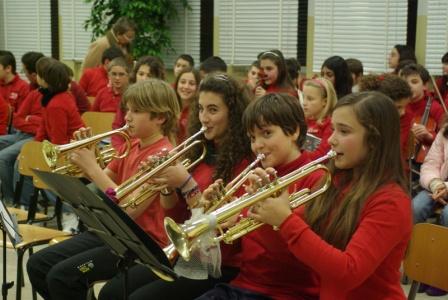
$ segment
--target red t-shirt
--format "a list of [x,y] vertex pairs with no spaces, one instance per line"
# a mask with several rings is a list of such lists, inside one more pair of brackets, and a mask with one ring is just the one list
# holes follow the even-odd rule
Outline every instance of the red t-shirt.
[[308,119],[306,120],[308,129],[307,128],[307,133],[311,134],[321,139],[321,141],[317,149],[313,151],[308,153],[310,160],[314,160],[328,153],[331,147],[328,142],[328,138],[330,137],[332,133],[331,122],[331,118],[332,117],[328,116],[319,123],[315,120]]
[[8,104],[14,108],[14,113],[18,110],[20,105],[27,95],[30,89],[29,84],[25,81],[20,78],[18,74],[16,74],[13,79],[13,80],[8,83],[3,82],[5,81],[0,81],[0,93]]
[[411,236],[412,226],[412,215],[411,202],[405,191],[394,182],[383,186],[369,196],[362,208],[357,227],[345,250],[340,250],[329,244],[311,230],[309,226],[299,216],[292,214],[281,224],[279,233],[297,259],[311,267],[320,276],[320,300],[346,299],[361,300],[393,299],[402,300],[406,299],[400,284],[400,266],[404,257],[405,251]]
[[[125,117],[125,112],[123,112],[119,105],[118,105],[113,122],[112,123],[112,129],[117,129],[122,127],[126,124]],[[119,149],[125,142],[124,138],[120,135],[113,135],[111,138],[111,143],[114,149]]]
[[95,101],[92,108],[92,111],[107,112],[116,112],[118,107],[121,100],[121,94],[118,94],[113,91],[112,87],[106,87],[101,90],[98,93],[95,99]]
[[42,119],[43,108],[41,104],[42,95],[38,89],[32,89],[29,93],[16,113],[14,113],[13,120],[13,126],[18,130],[35,135],[40,124]]
[[0,135],[3,135],[7,133],[8,122],[9,116],[9,106],[0,94]]
[[[116,174],[116,183],[118,185],[126,180],[133,175],[137,173],[140,162],[147,159],[149,156],[157,154],[163,149],[171,150],[173,147],[167,138],[164,137],[154,143],[143,148],[140,147],[140,141],[136,139],[132,141],[129,155],[124,158],[111,161],[107,168]],[[166,246],[168,239],[166,235],[163,222],[165,215],[160,203],[159,196],[158,194],[155,198],[143,213],[139,217],[135,219],[135,222],[161,246]],[[119,153],[123,153],[125,145],[120,149]]]
[[73,95],[69,92],[61,92],[63,93],[56,94],[50,101],[47,106],[43,108],[41,122],[37,130],[35,138],[36,141],[43,141],[45,138],[54,144],[64,144],[69,143],[73,136],[73,133],[80,128],[85,126],[78,111]]
[[92,97],[96,97],[99,91],[107,86],[109,81],[107,72],[104,66],[97,66],[99,67],[89,68],[85,69],[81,78],[80,79],[79,84],[85,91],[87,96]]
[[[290,251],[287,244],[283,239],[279,231],[274,231],[271,225],[262,225],[261,227],[242,237],[242,262],[239,275],[231,283],[232,285],[260,293],[276,299],[288,300],[307,299],[318,299],[318,279],[313,273],[311,269],[297,259]],[[303,153],[297,159],[285,165],[276,168],[278,176],[283,176],[297,169],[310,161],[307,153]],[[321,179],[322,172],[316,172],[311,175],[298,181],[289,187],[289,192],[292,193],[306,187],[313,187]],[[293,214],[297,214],[300,212],[296,209]]]

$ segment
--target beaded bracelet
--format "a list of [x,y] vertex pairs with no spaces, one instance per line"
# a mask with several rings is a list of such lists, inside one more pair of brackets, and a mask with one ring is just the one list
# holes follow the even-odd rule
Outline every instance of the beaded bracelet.
[[184,199],[188,199],[192,198],[201,192],[200,191],[198,184],[197,186],[196,184],[193,188],[185,192],[181,192],[182,196]]
[[190,173],[188,177],[177,189],[180,190],[182,190],[188,183],[192,178],[192,176]]

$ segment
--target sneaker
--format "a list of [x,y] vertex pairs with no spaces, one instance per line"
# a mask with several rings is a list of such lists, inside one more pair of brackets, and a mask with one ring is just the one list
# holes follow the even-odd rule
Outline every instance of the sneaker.
[[443,296],[448,294],[448,292],[445,291],[435,287],[429,286],[427,290],[426,289],[426,294],[429,296]]
[[63,231],[69,233],[74,234],[78,232],[79,222],[78,216],[76,214],[72,213],[63,213],[62,216],[62,223]]
[[417,291],[417,293],[425,293],[426,291],[429,287],[427,284],[422,283],[421,282]]

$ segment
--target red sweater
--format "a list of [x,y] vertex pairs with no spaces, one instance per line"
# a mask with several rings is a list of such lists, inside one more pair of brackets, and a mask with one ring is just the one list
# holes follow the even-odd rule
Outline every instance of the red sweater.
[[33,89],[28,95],[23,102],[18,111],[14,113],[13,120],[13,126],[18,130],[35,135],[38,128],[41,122],[43,109],[41,103],[42,95],[37,89]]
[[[422,117],[424,113],[427,101],[427,97],[432,95],[427,91],[426,90],[422,98],[415,102],[413,102],[409,103],[407,107],[408,107],[415,117]],[[441,106],[438,102],[437,100],[433,99],[430,110],[429,117],[433,119],[437,124],[438,125],[440,125],[443,120],[444,114],[443,108]]]
[[8,83],[3,82],[5,81],[0,81],[0,93],[8,104],[14,108],[14,112],[18,111],[20,105],[27,95],[30,89],[29,84],[25,81],[20,78],[18,74],[16,74],[13,79],[13,80]]
[[328,115],[320,124],[316,120],[306,119],[308,130],[307,128],[307,133],[311,134],[320,138],[321,138],[321,142],[316,150],[309,153],[310,160],[314,160],[326,154],[331,148],[328,142],[328,138],[330,137],[332,133],[331,123],[331,119]]
[[[121,110],[120,105],[118,105],[114,119],[112,125],[112,129],[117,129],[122,127],[126,124],[125,117],[125,113]],[[113,135],[111,138],[111,143],[114,149],[119,149],[125,142],[125,140],[119,135]]]
[[79,84],[84,90],[89,97],[96,97],[99,91],[107,86],[109,81],[107,71],[104,66],[97,66],[99,67],[89,68],[85,69],[81,78]]
[[113,91],[112,87],[106,87],[99,91],[95,99],[95,101],[92,108],[92,111],[105,112],[116,112],[117,109],[121,100],[121,94],[118,94]]
[[[242,237],[242,263],[239,275],[230,284],[269,296],[276,300],[280,299],[285,300],[318,299],[318,281],[311,269],[297,259],[290,251],[287,244],[279,233],[279,231],[274,231],[271,225],[264,225]],[[310,161],[307,153],[303,153],[297,159],[285,165],[276,168],[279,177],[285,175],[304,165]],[[319,181],[322,174],[321,172],[317,172],[312,175],[298,181],[294,185],[290,185],[289,192],[292,193],[306,187],[312,187]],[[300,213],[296,209],[294,213]]]
[[291,252],[301,261],[309,266],[319,274],[321,283],[320,290],[320,300],[335,299],[341,300],[346,299],[360,300],[395,299],[406,299],[400,284],[400,266],[404,257],[405,251],[411,236],[412,226],[412,216],[411,201],[405,192],[396,184],[391,183],[380,188],[367,199],[362,209],[357,227],[344,251],[330,245],[314,232],[310,228],[299,216],[292,214],[283,222],[280,228],[280,234]]
[[0,94],[0,135],[3,135],[7,133],[8,126],[9,112],[9,106]]
[[404,115],[400,117],[400,139],[401,153],[403,160],[407,159],[409,155],[409,145],[410,131],[412,127],[413,123],[414,116],[411,110],[407,107],[406,108],[405,113]]
[[280,87],[275,84],[270,84],[266,89],[266,93],[286,93],[296,98],[298,98],[298,96],[297,92],[294,88],[290,87]]
[[[137,173],[140,162],[147,159],[150,156],[156,154],[165,148],[169,150],[173,148],[167,137],[164,137],[154,143],[143,148],[141,148],[139,139],[135,139],[132,143],[129,155],[125,158],[113,160],[107,167],[117,175],[115,183],[120,184],[133,175]],[[168,239],[165,232],[163,223],[164,217],[164,211],[160,205],[159,196],[158,194],[156,197],[141,215],[134,221],[157,242],[157,243],[163,247],[167,245]],[[120,149],[119,153],[123,153],[124,149],[124,146]]]
[[35,141],[43,141],[45,138],[54,144],[65,144],[70,142],[74,132],[80,128],[85,126],[78,111],[74,98],[70,92],[61,92],[63,93],[56,94],[43,109],[41,122],[35,136]]
[[75,99],[76,103],[76,105],[80,114],[90,110],[90,103],[87,98],[86,94],[83,88],[74,81],[71,81],[70,86],[70,91],[73,95]]
[[179,120],[178,121],[177,143],[179,144],[183,142],[186,138],[187,136],[187,129],[189,113],[189,106],[187,106],[182,109]]

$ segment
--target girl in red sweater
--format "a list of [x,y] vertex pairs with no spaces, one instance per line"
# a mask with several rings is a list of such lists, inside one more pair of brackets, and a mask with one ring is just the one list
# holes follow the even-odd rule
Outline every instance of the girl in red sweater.
[[191,104],[197,101],[199,82],[200,84],[200,75],[198,70],[187,68],[181,70],[175,82],[174,87],[180,104],[182,109],[180,117],[178,124],[178,129],[177,140],[178,144],[182,142],[187,136],[187,128],[188,120],[190,109]]
[[[303,107],[308,128],[307,129],[307,140],[304,147],[306,150],[311,152],[311,159],[315,159],[324,155],[330,150],[330,146],[327,141],[332,132],[331,127],[331,113],[337,101],[336,93],[331,83],[324,78],[318,78],[305,81],[303,88]],[[320,144],[315,144],[311,141],[317,140],[313,137],[320,139]]]
[[326,193],[306,205],[304,218],[291,212],[287,195],[283,194],[278,198],[270,198],[260,204],[259,208],[250,214],[254,218],[268,224],[279,227],[279,234],[291,253],[300,261],[312,268],[318,275],[320,282],[320,299],[397,299],[404,300],[405,296],[400,285],[400,265],[410,238],[412,227],[411,203],[406,192],[402,166],[400,159],[399,134],[399,115],[392,101],[382,94],[374,91],[349,95],[339,100],[332,115],[333,133],[328,141],[338,156],[328,165],[333,176],[333,184]]
[[259,54],[258,59],[260,63],[260,70],[263,78],[259,78],[259,85],[255,88],[255,97],[258,98],[268,93],[272,93],[279,92],[287,93],[297,98],[297,93],[291,80],[289,77],[286,66],[284,57],[281,51],[274,49]]

